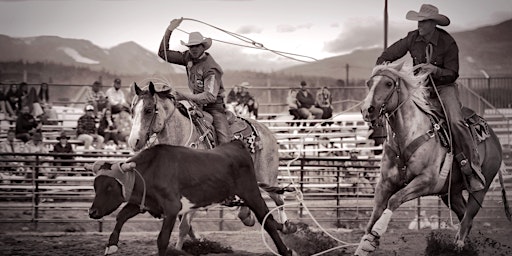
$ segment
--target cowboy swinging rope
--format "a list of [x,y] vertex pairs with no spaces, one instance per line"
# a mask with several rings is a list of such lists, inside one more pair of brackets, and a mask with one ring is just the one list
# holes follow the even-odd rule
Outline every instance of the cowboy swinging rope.
[[[252,46],[243,45],[215,39],[212,40],[223,43],[238,46],[269,51],[280,56],[301,62],[309,62],[318,61],[315,58],[303,55],[274,50],[267,48],[261,43],[259,43],[247,37],[225,30],[202,21],[190,18],[181,18],[184,20],[194,21],[211,27],[221,31],[251,45]],[[308,214],[316,225],[318,226],[320,230],[336,241],[342,244],[342,245],[321,252],[313,255],[320,255],[332,251],[350,246],[357,246],[357,243],[351,243],[343,241],[335,237],[331,234],[323,227],[321,225],[311,213],[305,202],[304,203],[303,195],[300,191],[296,191],[296,197],[298,202],[285,204],[274,208],[275,209],[270,210],[263,220],[261,228],[262,241],[269,251],[276,255],[280,255],[274,251],[268,244],[265,239],[264,224],[269,215],[273,212],[286,206],[295,205],[302,205],[306,210]],[[352,110],[359,106],[364,101],[359,101],[358,103],[344,111],[337,114],[324,122],[331,120],[336,117]],[[292,176],[290,169],[290,165],[297,160],[302,153],[302,147],[296,157],[287,163],[288,178]],[[302,57],[311,59],[313,61],[305,61],[292,56]],[[294,185],[295,183],[292,178],[290,178],[290,183],[288,186]],[[176,27],[176,29],[186,34],[190,33]],[[316,123],[315,128],[316,128],[323,123]],[[167,63],[167,55],[165,51],[165,59]],[[314,130],[311,130],[307,133],[310,133]]]

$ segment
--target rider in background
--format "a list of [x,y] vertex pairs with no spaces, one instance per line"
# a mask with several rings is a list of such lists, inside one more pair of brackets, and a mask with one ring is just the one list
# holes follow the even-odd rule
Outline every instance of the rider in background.
[[[444,105],[447,117],[450,123],[455,149],[454,155],[459,164],[461,169],[468,179],[469,183],[469,191],[476,191],[484,189],[485,179],[481,172],[478,153],[469,129],[465,125],[461,110],[462,106],[459,97],[457,86],[455,82],[459,75],[459,52],[457,44],[452,36],[448,32],[436,26],[448,26],[450,22],[449,18],[444,15],[439,14],[438,8],[432,5],[427,4],[423,4],[419,12],[409,11],[406,15],[406,19],[416,21],[418,21],[418,29],[409,32],[406,37],[399,40],[386,49],[377,60],[375,64],[380,64],[397,60],[409,52],[413,60],[413,65],[420,67],[420,72],[430,72],[432,78],[429,82],[429,86],[433,87],[432,80],[438,91],[441,100]],[[432,102],[436,103],[438,97],[433,97]]]
[[226,113],[226,109],[224,101],[224,88],[222,80],[223,71],[210,54],[205,51],[211,47],[212,43],[212,39],[203,37],[199,32],[194,32],[190,33],[188,42],[181,41],[181,44],[187,46],[189,50],[182,52],[173,50],[169,50],[169,42],[172,31],[176,29],[181,23],[183,19],[173,19],[167,29],[160,45],[158,55],[163,59],[170,63],[185,66],[187,71],[188,81],[188,86],[192,93],[176,93],[177,100],[187,99],[193,101],[205,111],[211,114],[213,118],[213,125],[216,129],[217,139],[220,144],[231,141],[233,135],[229,128]]

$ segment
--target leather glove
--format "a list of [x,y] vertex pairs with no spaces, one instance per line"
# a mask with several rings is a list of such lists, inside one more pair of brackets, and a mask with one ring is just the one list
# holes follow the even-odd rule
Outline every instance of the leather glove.
[[178,27],[181,23],[183,20],[183,18],[178,18],[180,19],[173,19],[170,23],[170,24],[167,29],[170,31],[172,31]]

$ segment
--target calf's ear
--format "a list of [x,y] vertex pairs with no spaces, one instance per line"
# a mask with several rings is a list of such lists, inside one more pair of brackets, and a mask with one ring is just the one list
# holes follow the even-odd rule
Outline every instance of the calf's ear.
[[84,168],[89,171],[92,171],[95,175],[99,171],[101,166],[106,163],[104,162],[106,161],[100,160],[97,161],[91,164],[88,163],[84,164]]

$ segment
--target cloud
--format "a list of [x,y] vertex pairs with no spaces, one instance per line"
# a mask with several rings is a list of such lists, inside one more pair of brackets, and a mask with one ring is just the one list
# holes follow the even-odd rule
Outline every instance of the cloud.
[[241,27],[236,31],[236,33],[241,34],[258,34],[262,32],[262,29],[258,27],[250,25],[246,25]]
[[276,29],[278,31],[276,32],[285,33],[290,33],[294,32],[298,30],[305,29],[309,29],[314,25],[310,23],[306,24],[303,24],[295,26],[282,24],[283,25],[278,25]]
[[[333,40],[324,43],[324,50],[327,52],[337,54],[341,54],[350,52],[356,49],[370,48],[378,46],[383,46],[384,29],[381,21],[373,20],[375,21],[370,21],[356,22],[344,25],[345,29]],[[400,23],[390,23],[388,27],[388,45],[389,45],[400,38],[405,36],[410,27],[406,27]]]

